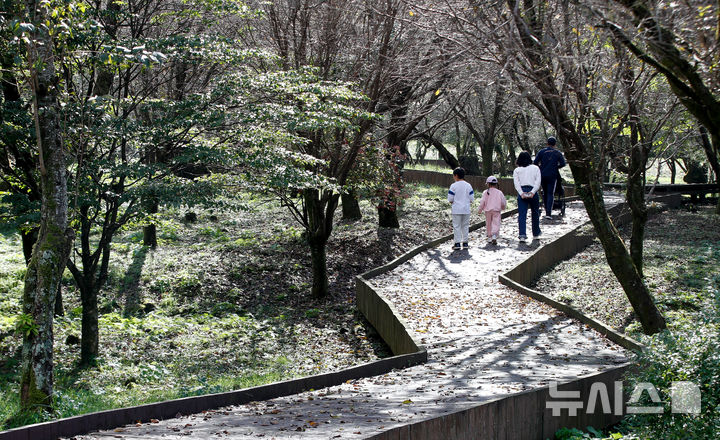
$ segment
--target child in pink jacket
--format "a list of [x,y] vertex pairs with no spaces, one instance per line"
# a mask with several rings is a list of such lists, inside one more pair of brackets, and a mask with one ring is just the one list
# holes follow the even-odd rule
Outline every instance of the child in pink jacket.
[[507,205],[506,199],[503,193],[498,188],[498,181],[496,177],[491,176],[486,179],[488,189],[483,192],[479,207],[479,213],[485,212],[486,220],[487,239],[496,245],[499,234],[501,222],[501,211],[505,209]]

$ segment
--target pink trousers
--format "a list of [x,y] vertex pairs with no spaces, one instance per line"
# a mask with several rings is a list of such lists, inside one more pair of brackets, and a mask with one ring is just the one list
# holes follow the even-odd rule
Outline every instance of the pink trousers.
[[487,237],[490,238],[494,235],[499,236],[501,221],[501,211],[485,211],[486,221],[486,227]]

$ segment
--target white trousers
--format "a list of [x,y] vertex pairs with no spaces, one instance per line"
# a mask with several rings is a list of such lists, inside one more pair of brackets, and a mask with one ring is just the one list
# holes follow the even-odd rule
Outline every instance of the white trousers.
[[470,214],[452,214],[453,225],[454,239],[454,243],[467,243],[469,234]]

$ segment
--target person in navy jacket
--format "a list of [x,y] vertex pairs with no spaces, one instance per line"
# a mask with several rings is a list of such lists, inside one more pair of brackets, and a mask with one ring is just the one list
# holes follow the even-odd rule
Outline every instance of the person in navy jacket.
[[552,136],[547,139],[547,146],[538,152],[533,163],[539,167],[541,171],[541,185],[543,192],[543,199],[546,215],[546,219],[551,220],[555,188],[558,182],[559,176],[559,169],[565,166],[566,162],[561,152],[556,149],[556,139]]

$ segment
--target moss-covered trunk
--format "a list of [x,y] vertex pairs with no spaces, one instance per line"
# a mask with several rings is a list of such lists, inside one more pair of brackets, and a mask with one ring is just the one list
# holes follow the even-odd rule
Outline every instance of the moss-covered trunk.
[[[68,229],[67,208],[66,160],[61,135],[57,81],[51,44],[47,35],[41,32],[38,37],[42,40],[29,55],[32,65],[42,67],[40,71],[31,71],[33,85],[35,117],[41,187],[41,218],[37,241],[33,249],[26,273],[22,305],[22,322],[23,338],[20,394],[22,407],[31,411],[51,406],[53,391],[53,324],[56,293],[69,254],[72,232]],[[28,16],[41,21],[40,17],[35,18],[35,2],[28,2]]]

